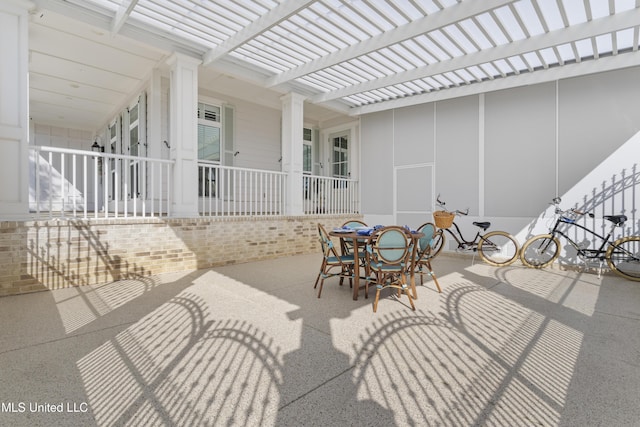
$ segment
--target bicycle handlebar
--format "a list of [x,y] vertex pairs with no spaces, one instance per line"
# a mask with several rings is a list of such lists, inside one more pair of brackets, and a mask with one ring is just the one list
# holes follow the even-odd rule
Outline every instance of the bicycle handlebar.
[[448,211],[445,207],[446,203],[440,199],[440,195],[439,193],[436,199],[436,204],[444,210],[448,212],[453,212],[453,213],[458,215],[467,216],[469,212],[469,208],[468,208],[464,211],[457,210],[453,211]]
[[588,214],[592,219],[594,216],[594,214],[590,212],[581,211],[574,208],[573,208],[566,210],[562,210],[558,207],[562,200],[560,197],[555,197],[550,204],[555,205],[555,213],[558,214],[565,214],[570,212],[575,214],[578,215],[583,215]]

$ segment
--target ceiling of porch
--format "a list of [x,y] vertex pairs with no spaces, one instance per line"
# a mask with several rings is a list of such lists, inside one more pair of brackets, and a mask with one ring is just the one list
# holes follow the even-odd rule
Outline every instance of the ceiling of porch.
[[354,115],[621,68],[640,64],[639,52],[640,0],[266,0],[35,0],[30,29],[31,116],[40,122],[78,123],[81,128],[95,128],[113,115],[130,94],[140,87],[153,68],[162,65],[171,52],[177,51],[203,60],[200,86],[221,94],[254,101],[278,108],[280,95],[292,90],[307,96],[305,116],[322,122],[340,114]]

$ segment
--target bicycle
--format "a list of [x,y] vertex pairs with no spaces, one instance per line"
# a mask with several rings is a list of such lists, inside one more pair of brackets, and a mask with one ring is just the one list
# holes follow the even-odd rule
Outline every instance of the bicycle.
[[[468,209],[464,212],[459,210],[449,211],[445,208],[446,203],[442,201],[438,195],[436,203],[441,210],[434,212],[434,220],[439,229],[434,237],[434,241],[430,257],[435,257],[442,249],[446,240],[445,231],[455,240],[458,246],[456,250],[462,252],[478,252],[481,258],[487,263],[494,266],[506,266],[511,264],[518,258],[519,250],[519,245],[516,239],[509,233],[502,231],[493,231],[483,234],[490,226],[491,222],[472,222],[479,229],[472,241],[465,239],[459,227],[453,220],[457,216],[464,216],[468,215]],[[448,218],[448,220],[442,221],[443,216]],[[453,225],[454,231],[450,230]]]
[[[613,241],[612,237],[616,227],[622,227],[627,219],[626,215],[606,215],[602,217],[611,223],[610,231],[606,236],[602,236],[594,231],[576,222],[576,217],[588,214],[592,219],[595,214],[572,209],[563,211],[558,207],[562,200],[558,196],[550,203],[555,206],[555,213],[557,217],[554,225],[547,234],[536,235],[527,240],[522,248],[521,259],[524,265],[535,268],[543,268],[554,262],[558,257],[562,248],[558,236],[564,237],[577,252],[578,257],[585,263],[596,259],[599,263],[599,274],[601,271],[604,260],[611,270],[620,276],[633,281],[640,281],[640,236],[633,236],[623,237]],[[572,239],[564,232],[558,228],[565,224],[577,227],[599,238],[602,242],[598,248],[584,247]]]

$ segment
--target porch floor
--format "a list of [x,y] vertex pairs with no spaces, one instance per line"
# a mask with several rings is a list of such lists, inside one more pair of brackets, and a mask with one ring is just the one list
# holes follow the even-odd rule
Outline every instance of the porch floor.
[[336,278],[327,280],[320,300],[312,288],[320,262],[319,253],[205,270],[138,278],[102,285],[0,298],[0,367],[0,425],[22,426],[51,425],[197,425],[312,426],[343,425],[544,426],[636,425],[640,417],[640,284],[612,276],[557,269],[537,271],[517,265],[498,269],[467,258],[442,255],[433,262],[444,293],[438,294],[430,281],[419,287],[415,313],[408,307],[407,300],[384,293],[375,315],[372,310],[374,292],[353,302],[348,284],[340,287]]

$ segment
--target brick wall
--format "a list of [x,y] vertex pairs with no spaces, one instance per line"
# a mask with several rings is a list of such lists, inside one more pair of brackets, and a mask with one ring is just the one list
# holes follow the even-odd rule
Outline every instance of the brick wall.
[[0,296],[63,288],[73,286],[104,283],[127,278],[147,276],[162,273],[198,269],[320,251],[317,236],[317,222],[329,229],[340,225],[347,220],[359,217],[335,215],[268,218],[209,218],[175,219],[145,218],[93,220],[89,221],[67,220],[18,222],[0,222]]

